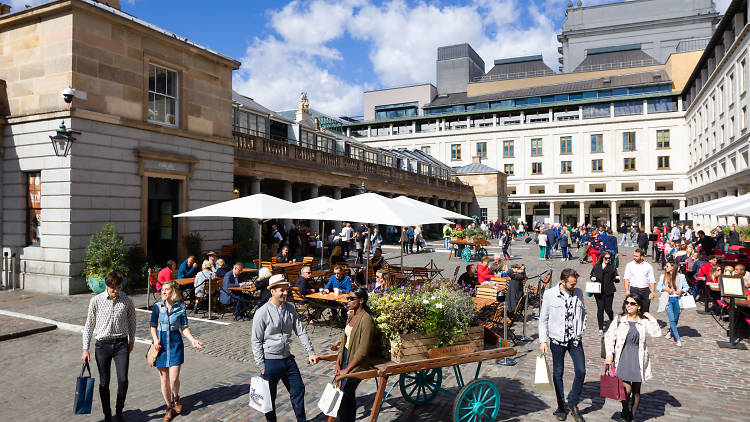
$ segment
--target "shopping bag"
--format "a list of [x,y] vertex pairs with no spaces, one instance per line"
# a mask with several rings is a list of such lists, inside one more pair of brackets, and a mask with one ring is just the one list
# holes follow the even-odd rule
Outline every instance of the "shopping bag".
[[272,411],[273,409],[269,384],[268,381],[261,377],[251,377],[251,384],[249,396],[249,406],[264,414]]
[[660,295],[658,304],[657,313],[665,312],[669,299],[669,294],[666,292],[664,292]]
[[623,380],[616,376],[616,373],[614,369],[612,375],[609,374],[610,366],[608,363],[605,368],[605,373],[600,376],[600,396],[602,397],[620,401],[625,400],[625,392]]
[[332,417],[337,417],[339,408],[344,393],[332,383],[328,383],[326,386],[318,404],[319,409],[327,416]]
[[543,390],[549,391],[553,389],[550,369],[547,361],[544,355],[539,355],[536,359],[536,366],[534,379],[534,383],[538,389]]
[[[82,364],[81,375],[77,378],[74,402],[74,414],[78,415],[81,414],[90,414],[91,412],[94,392],[95,378],[92,379],[88,361]],[[84,371],[88,371],[88,376],[84,376]]]
[[694,299],[692,295],[688,294],[684,294],[680,297],[679,302],[679,304],[681,309],[687,309],[696,308],[696,304]]
[[586,284],[586,293],[596,294],[600,294],[601,292],[601,284],[600,282],[588,281]]

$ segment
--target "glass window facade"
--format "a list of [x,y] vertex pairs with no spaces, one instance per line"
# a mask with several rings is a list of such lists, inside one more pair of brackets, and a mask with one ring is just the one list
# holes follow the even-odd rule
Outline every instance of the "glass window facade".
[[634,170],[636,169],[636,165],[635,158],[624,158],[624,170]]
[[668,156],[658,156],[657,159],[657,168],[660,169],[669,169],[670,167],[670,157]]
[[268,130],[269,124],[266,116],[258,115],[235,107],[233,110],[233,130],[239,132],[264,137],[268,137]]
[[571,173],[572,171],[572,162],[570,161],[562,161],[561,164],[561,173]]
[[505,158],[509,158],[514,157],[514,141],[512,140],[504,140],[503,143],[503,157]]
[[560,137],[560,150],[561,154],[571,154],[572,152],[572,137],[570,136],[564,136]]
[[636,149],[636,133],[634,132],[624,132],[623,135],[623,151],[635,151]]
[[601,134],[592,134],[591,137],[591,152],[594,153],[602,153],[603,151],[603,135]]
[[459,144],[452,144],[451,147],[451,159],[452,161],[456,161],[461,160],[461,145]]
[[631,101],[620,101],[614,103],[614,116],[633,115],[643,114],[643,100],[633,100]]
[[531,141],[531,155],[534,156],[538,156],[542,155],[542,139],[540,138],[532,138]]
[[593,160],[592,161],[592,171],[596,172],[601,171],[603,171],[603,159],[595,159]]
[[154,64],[150,64],[149,69],[148,108],[148,120],[154,122],[177,126],[178,94],[178,77],[177,72]]
[[504,164],[504,173],[506,173],[506,175],[510,176],[514,175],[514,164]]
[[532,174],[534,175],[538,175],[542,174],[542,163],[540,162],[534,162],[536,163],[532,163]]
[[417,116],[418,114],[418,102],[409,102],[411,103],[406,103],[386,105],[375,106],[375,120],[383,120]]
[[476,145],[476,156],[481,157],[479,158],[486,159],[487,157],[487,142],[478,142]]
[[651,99],[647,100],[647,111],[649,114],[669,112],[673,112],[677,111],[677,98],[658,98],[656,99]]
[[42,222],[41,217],[41,171],[26,172],[26,211],[27,245],[32,246],[39,246],[41,239],[41,226]]
[[586,119],[610,117],[610,103],[600,103],[602,104],[583,105],[583,118]]
[[658,130],[656,131],[657,143],[657,148],[669,148],[670,146],[670,133],[669,129],[664,129],[666,130]]

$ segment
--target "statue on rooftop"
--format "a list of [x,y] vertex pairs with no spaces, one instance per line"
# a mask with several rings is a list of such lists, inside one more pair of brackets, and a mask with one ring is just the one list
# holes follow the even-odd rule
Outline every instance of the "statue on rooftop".
[[298,111],[302,113],[309,113],[309,103],[308,98],[306,92],[302,92],[300,98],[299,102]]

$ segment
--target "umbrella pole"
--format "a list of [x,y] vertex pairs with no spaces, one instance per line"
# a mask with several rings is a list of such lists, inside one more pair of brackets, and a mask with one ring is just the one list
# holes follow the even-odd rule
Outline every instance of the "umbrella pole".
[[258,242],[259,240],[258,251],[259,255],[258,256],[258,266],[257,270],[259,271],[261,264],[262,256],[261,258],[262,237],[262,220],[258,219]]
[[403,267],[403,250],[404,248],[403,243],[400,239],[403,234],[403,225],[402,227],[402,231],[399,237],[400,253],[400,267]]
[[320,268],[322,268],[324,263],[324,259],[325,239],[325,221],[323,220],[321,221],[322,227],[322,229],[320,233],[321,243],[321,255],[319,265]]

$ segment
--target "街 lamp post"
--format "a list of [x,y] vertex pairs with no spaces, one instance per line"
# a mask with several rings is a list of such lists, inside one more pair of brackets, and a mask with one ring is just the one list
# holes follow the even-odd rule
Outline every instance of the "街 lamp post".
[[60,126],[57,130],[55,135],[50,137],[54,150],[56,156],[61,157],[66,157],[69,153],[72,144],[75,139],[73,135],[80,134],[81,132],[69,130],[66,127],[64,121],[62,121]]

